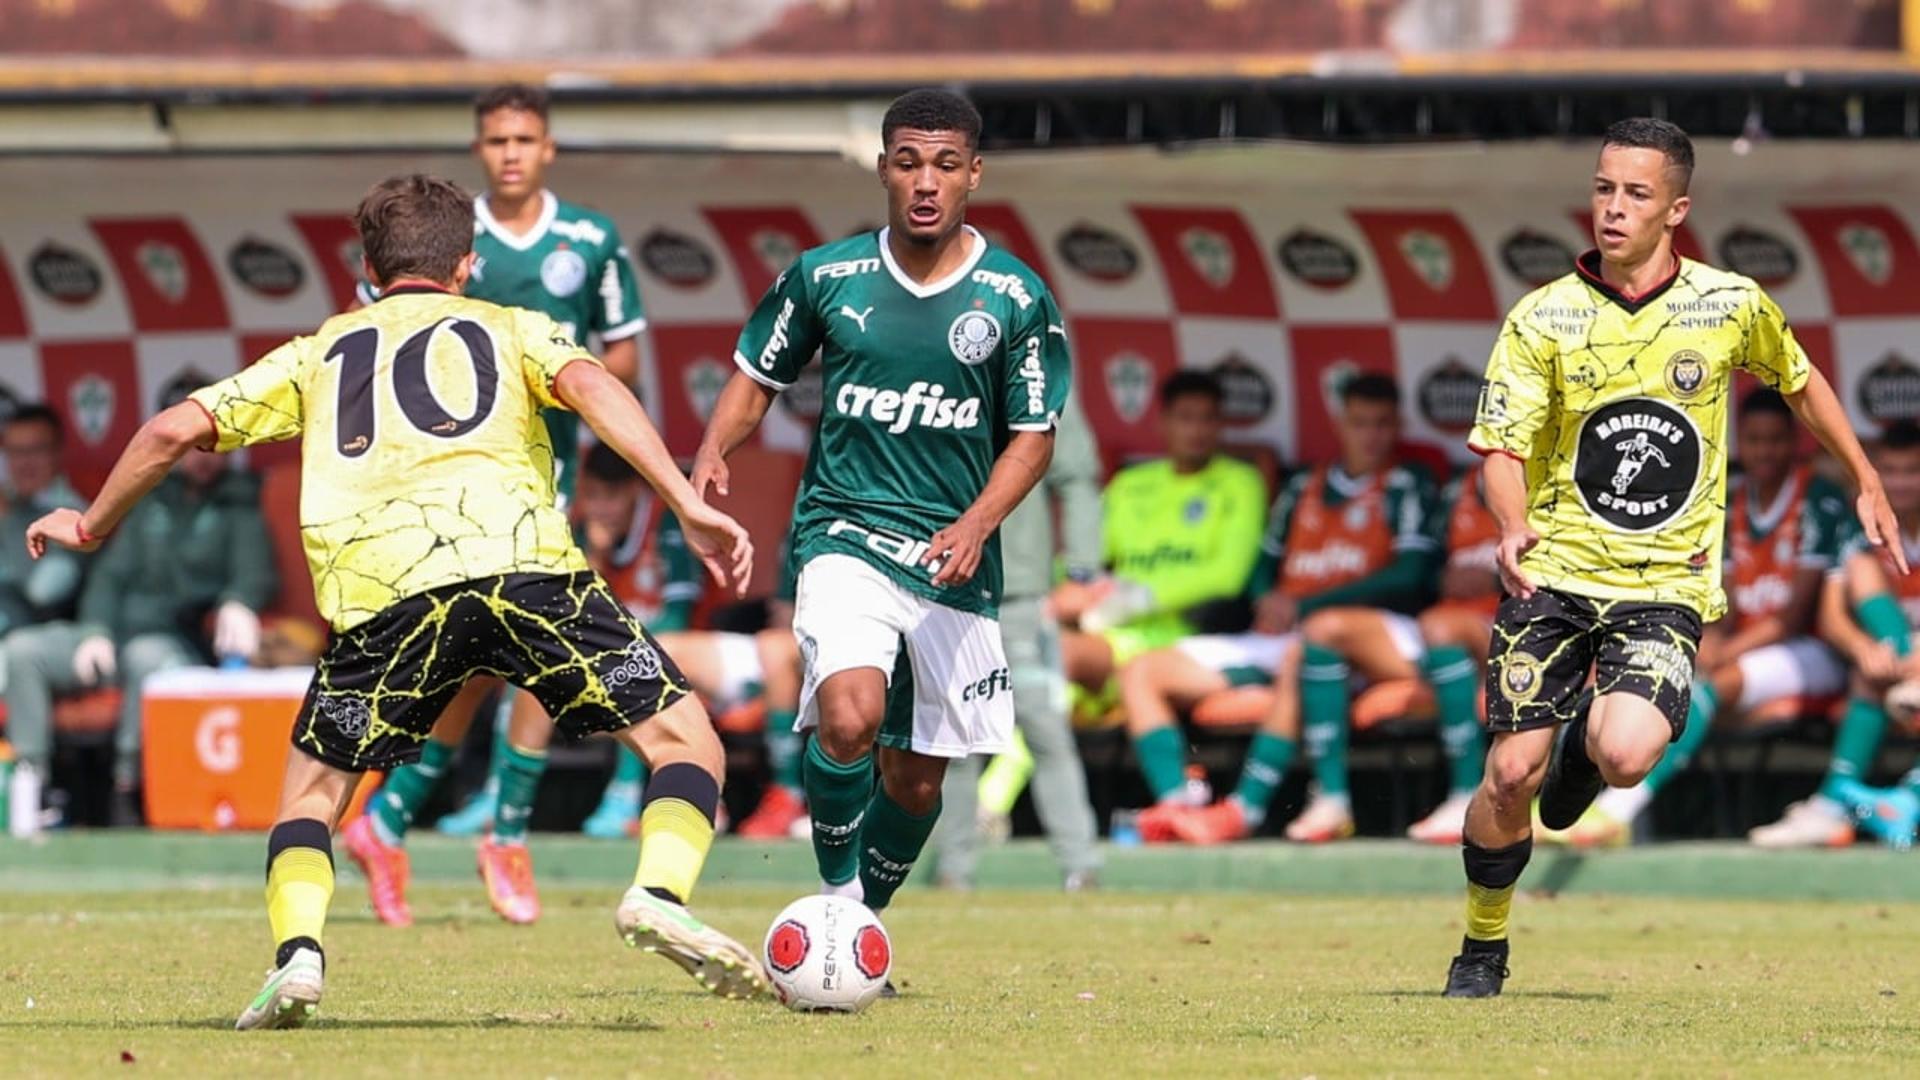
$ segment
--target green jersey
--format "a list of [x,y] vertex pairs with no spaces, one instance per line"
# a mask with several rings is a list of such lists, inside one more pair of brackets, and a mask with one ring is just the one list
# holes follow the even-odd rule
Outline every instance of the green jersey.
[[[474,270],[464,291],[467,296],[497,304],[534,310],[551,317],[574,342],[584,345],[592,333],[604,343],[624,340],[644,331],[646,324],[633,263],[610,217],[544,192],[542,213],[532,230],[515,236],[493,218],[486,194],[475,199]],[[563,498],[571,498],[579,443],[579,419],[573,411],[556,409],[543,412],[555,453],[556,489]],[[359,295],[364,304],[376,299],[363,281]]]
[[930,535],[954,522],[983,491],[995,461],[1015,431],[1050,431],[1067,398],[1071,368],[1062,320],[1049,290],[1033,271],[968,226],[969,254],[963,265],[943,279],[923,285],[910,279],[894,261],[884,228],[809,250],[778,277],[739,336],[734,362],[747,375],[775,391],[790,387],[818,350],[821,355],[823,382],[820,414],[794,510],[791,540],[796,567],[829,552],[861,558],[910,591],[961,611],[996,613],[1002,577],[998,537],[989,538],[979,570],[967,584],[935,588],[925,563]]
[[1193,633],[1184,613],[1199,603],[1236,597],[1242,591],[1258,557],[1268,495],[1264,479],[1256,467],[1225,454],[1216,454],[1204,467],[1189,473],[1177,472],[1171,460],[1159,459],[1123,468],[1109,482],[1103,497],[1105,558],[1115,576],[1148,587],[1154,608],[1124,625],[1158,642],[1169,642]]

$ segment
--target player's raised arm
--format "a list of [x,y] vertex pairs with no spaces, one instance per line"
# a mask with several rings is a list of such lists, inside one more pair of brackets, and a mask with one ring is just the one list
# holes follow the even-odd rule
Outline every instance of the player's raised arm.
[[49,542],[80,551],[94,551],[134,505],[166,477],[177,461],[195,447],[211,447],[217,433],[209,413],[199,403],[188,401],[169,407],[142,426],[119,457],[97,497],[84,512],[62,508],[48,513],[30,525],[25,536],[29,552],[36,560],[43,555]]
[[1827,450],[1846,465],[1857,487],[1856,510],[1866,539],[1874,546],[1886,550],[1901,573],[1909,572],[1900,526],[1887,498],[1878,474],[1868,459],[1837,397],[1825,377],[1816,369],[1810,368],[1805,385],[1798,391],[1783,394],[1796,413]]

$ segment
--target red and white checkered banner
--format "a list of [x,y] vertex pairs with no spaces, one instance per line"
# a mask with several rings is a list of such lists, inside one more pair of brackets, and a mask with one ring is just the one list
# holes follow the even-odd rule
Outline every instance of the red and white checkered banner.
[[[1227,381],[1234,439],[1269,442],[1288,461],[1323,459],[1333,448],[1329,405],[1343,376],[1358,369],[1396,373],[1406,394],[1409,434],[1459,456],[1485,358],[1504,310],[1527,291],[1564,272],[1588,242],[1584,205],[1592,149],[1529,145],[1433,151],[1272,148],[1170,155],[1133,151],[992,158],[969,219],[1050,281],[1069,319],[1082,401],[1111,460],[1156,449],[1154,385],[1176,366],[1208,367]],[[422,168],[472,183],[476,170],[463,158],[354,157],[154,160],[31,160],[0,163],[11,189],[32,194],[0,215],[0,402],[47,399],[71,421],[78,481],[92,487],[143,416],[196,384],[236,369],[291,334],[307,332],[349,300],[359,249],[345,214],[372,180]],[[1865,433],[1892,419],[1920,417],[1920,192],[1898,149],[1846,144],[1763,145],[1747,156],[1703,146],[1682,252],[1750,275],[1771,291]],[[674,451],[690,453],[730,365],[741,319],[778,272],[805,247],[879,224],[883,197],[871,173],[834,160],[563,155],[552,177],[557,190],[615,216],[638,266],[650,325],[643,392]],[[786,393],[761,430],[769,445],[801,448],[820,403],[817,376]]]

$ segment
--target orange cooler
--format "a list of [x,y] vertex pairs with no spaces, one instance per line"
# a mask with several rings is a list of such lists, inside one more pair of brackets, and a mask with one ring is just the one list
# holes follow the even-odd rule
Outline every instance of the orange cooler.
[[[161,672],[148,680],[143,692],[143,746],[146,814],[153,828],[258,830],[269,828],[274,820],[291,731],[312,674],[310,667],[235,671],[196,667]],[[355,810],[374,784],[363,784]]]

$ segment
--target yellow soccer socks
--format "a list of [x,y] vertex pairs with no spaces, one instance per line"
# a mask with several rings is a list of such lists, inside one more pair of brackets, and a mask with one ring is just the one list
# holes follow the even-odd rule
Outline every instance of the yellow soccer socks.
[[713,841],[715,817],[720,791],[717,779],[700,766],[676,761],[657,770],[646,784],[640,815],[641,850],[634,883],[656,896],[683,904],[689,900]]
[[316,819],[307,818],[280,822],[270,832],[265,895],[270,925],[277,948],[276,966],[284,965],[298,948],[311,948],[323,954],[320,943],[334,885],[334,874],[330,827]]

